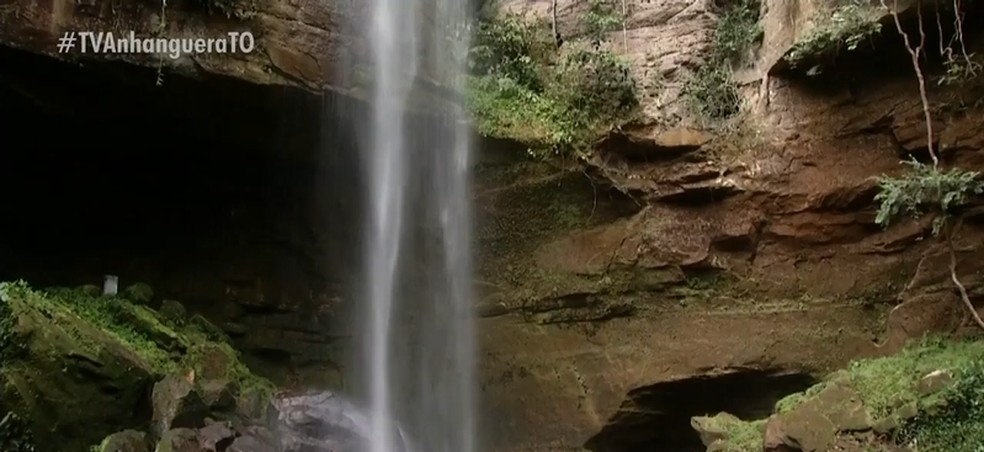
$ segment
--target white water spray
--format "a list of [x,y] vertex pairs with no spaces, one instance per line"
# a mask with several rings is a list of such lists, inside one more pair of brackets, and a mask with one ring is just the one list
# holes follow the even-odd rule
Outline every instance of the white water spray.
[[[467,0],[369,0],[372,21],[369,33],[373,63],[371,142],[368,152],[369,220],[366,277],[366,355],[372,424],[369,452],[404,452],[408,436],[416,452],[474,452],[476,448],[475,391],[475,341],[471,286],[470,137],[460,105],[453,102],[429,120],[417,120],[409,127],[408,108],[420,76],[435,76],[439,83],[457,92],[464,68],[463,55],[469,44],[466,30]],[[430,242],[440,248],[438,252],[411,240]]]

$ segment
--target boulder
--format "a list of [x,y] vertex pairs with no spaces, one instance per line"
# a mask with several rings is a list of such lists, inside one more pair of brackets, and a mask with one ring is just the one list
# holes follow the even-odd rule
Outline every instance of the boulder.
[[226,380],[215,380],[202,383],[200,390],[202,399],[210,411],[228,412],[235,409],[237,404],[236,397],[236,389],[230,381]]
[[833,422],[821,413],[814,404],[803,404],[781,417],[782,433],[778,433],[782,436],[784,443],[804,452],[826,452],[832,448],[836,439],[837,430]]
[[229,445],[233,443],[236,438],[236,433],[231,429],[229,425],[222,423],[212,423],[200,429],[197,432],[199,445],[204,449],[211,452],[220,452],[225,450]]
[[160,312],[163,317],[175,324],[180,324],[184,322],[187,314],[186,308],[179,302],[174,300],[164,300],[161,305]]
[[919,380],[917,388],[919,393],[923,395],[926,395],[938,392],[948,386],[953,380],[953,376],[949,371],[940,369],[931,372],[924,376]]
[[207,449],[203,448],[199,443],[197,432],[193,429],[181,428],[166,431],[162,434],[154,452],[207,452]]
[[726,440],[728,437],[728,432],[725,423],[728,421],[740,421],[738,418],[728,413],[720,413],[714,417],[704,416],[693,417],[691,420],[691,425],[698,433],[703,444],[710,448],[716,442],[720,440]]
[[154,294],[152,287],[147,284],[138,282],[125,288],[122,295],[127,299],[136,303],[145,304],[149,303],[153,300]]
[[777,416],[773,415],[767,420],[763,445],[764,452],[795,452],[797,449],[787,444],[782,420]]
[[153,427],[157,434],[173,429],[202,427],[208,412],[208,407],[196,390],[190,374],[173,373],[168,375],[154,386],[152,395],[153,411]]
[[105,438],[95,451],[100,452],[151,452],[151,444],[148,440],[146,433],[133,430],[125,430],[113,434]]

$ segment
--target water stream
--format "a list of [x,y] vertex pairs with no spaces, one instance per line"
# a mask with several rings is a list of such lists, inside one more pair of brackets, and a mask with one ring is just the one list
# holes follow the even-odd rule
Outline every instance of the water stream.
[[[366,359],[372,435],[369,452],[396,452],[411,449],[415,452],[473,452],[475,448],[475,340],[471,292],[470,136],[459,104],[441,105],[430,121],[411,121],[408,113],[422,77],[447,86],[458,83],[465,68],[461,57],[468,46],[467,33],[453,34],[467,21],[467,0],[367,0],[371,21],[368,26],[372,68],[370,143],[368,151],[368,203],[366,288],[365,343],[362,352]],[[427,231],[431,239],[425,247],[411,241],[420,240],[420,230]],[[406,280],[426,280],[407,291]],[[408,256],[426,249],[426,255]]]

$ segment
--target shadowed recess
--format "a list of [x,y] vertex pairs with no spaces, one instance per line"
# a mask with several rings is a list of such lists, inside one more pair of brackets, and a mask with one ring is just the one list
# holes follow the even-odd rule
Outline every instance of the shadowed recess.
[[632,390],[617,412],[602,430],[586,442],[585,447],[595,452],[701,452],[706,450],[698,434],[691,426],[691,418],[695,416],[712,415],[725,411],[745,420],[764,418],[771,413],[776,402],[787,395],[804,390],[817,382],[812,376],[799,373],[786,373],[752,370],[745,370],[722,375],[697,377],[661,383]]

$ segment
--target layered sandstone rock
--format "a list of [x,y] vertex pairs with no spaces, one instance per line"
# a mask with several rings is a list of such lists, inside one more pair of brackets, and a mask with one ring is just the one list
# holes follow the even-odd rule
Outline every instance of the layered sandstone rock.
[[[755,64],[737,74],[753,112],[741,135],[704,131],[688,114],[679,95],[684,80],[703,60],[716,19],[708,2],[626,0],[627,28],[613,33],[611,48],[628,59],[647,96],[642,102],[646,119],[607,136],[588,163],[566,167],[525,160],[522,147],[484,141],[477,168],[478,256],[482,345],[482,385],[488,441],[495,450],[575,450],[588,443],[596,450],[619,450],[616,445],[633,445],[633,426],[646,429],[654,419],[689,419],[694,413],[648,397],[661,385],[756,371],[767,375],[820,374],[843,365],[851,358],[894,351],[907,337],[959,327],[963,314],[947,278],[946,255],[928,234],[928,221],[899,224],[884,231],[874,223],[875,175],[899,172],[898,160],[925,147],[921,105],[906,63],[865,57],[847,61],[846,77],[807,82],[788,75],[780,62],[799,36],[809,31],[818,2],[767,2],[763,44]],[[196,36],[254,27],[260,50],[248,56],[220,55],[191,59],[189,67],[259,83],[322,88],[350,86],[333,75],[342,52],[358,48],[339,28],[338,2],[261,4],[255,18],[245,21],[211,19],[178,3],[168,15],[172,36]],[[265,284],[251,272],[233,271],[220,285],[234,314],[215,313],[248,349],[270,349],[301,361],[322,359],[333,343],[354,333],[332,330],[315,314],[352,301],[312,289],[315,277],[284,278],[280,285]],[[0,9],[0,42],[16,47],[50,54],[63,29],[108,29],[114,17],[149,34],[158,5],[128,4],[116,15],[109,4],[87,10],[56,0],[55,6],[18,2]],[[940,117],[936,129],[948,161],[984,169],[984,119],[979,106]],[[960,276],[975,297],[981,297],[981,213],[969,212],[959,243]],[[557,0],[558,31],[566,39],[577,39],[581,2]],[[508,9],[546,20],[552,15],[552,2],[511,0]],[[981,95],[976,90],[933,91],[941,99]],[[313,240],[294,230],[287,241],[300,249]],[[156,67],[157,60],[130,58],[128,62]]]

